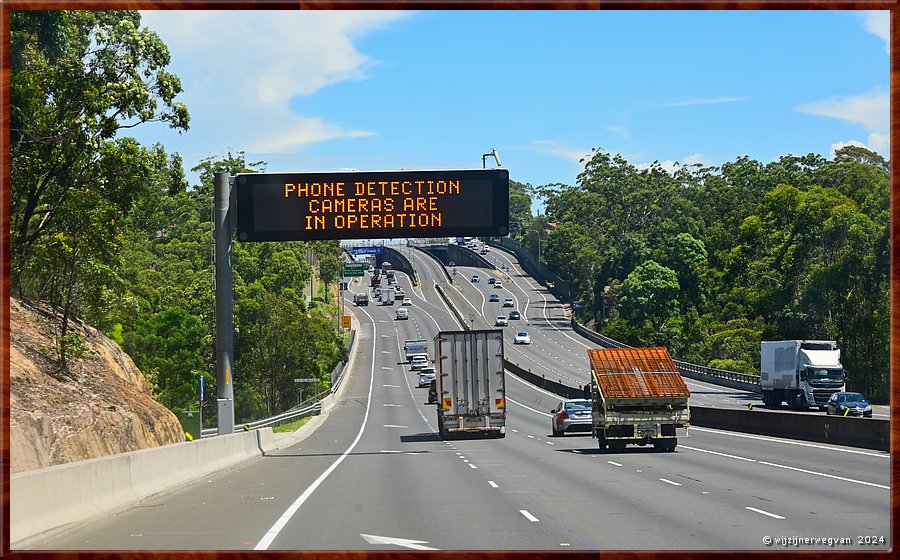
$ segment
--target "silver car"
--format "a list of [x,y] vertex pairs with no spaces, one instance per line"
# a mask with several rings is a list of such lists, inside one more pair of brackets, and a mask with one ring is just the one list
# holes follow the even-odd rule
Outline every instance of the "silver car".
[[551,428],[553,436],[560,436],[568,432],[590,432],[592,427],[592,404],[590,400],[584,399],[565,399],[558,404],[556,408],[551,410]]

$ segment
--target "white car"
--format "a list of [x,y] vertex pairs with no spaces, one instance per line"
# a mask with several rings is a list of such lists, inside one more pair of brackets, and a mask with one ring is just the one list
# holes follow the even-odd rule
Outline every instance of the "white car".
[[420,370],[429,365],[429,361],[427,357],[423,356],[414,356],[411,361],[411,369],[415,371]]
[[506,316],[501,315],[497,317],[495,322],[495,326],[508,326],[508,321]]
[[402,301],[402,305],[405,306],[411,306],[412,304],[412,302],[410,298],[408,297],[404,297]]
[[508,297],[503,299],[502,307],[514,307],[514,302],[513,298]]
[[418,388],[428,387],[435,378],[436,374],[436,369],[432,366],[425,366],[419,371]]
[[527,332],[518,332],[514,338],[514,344],[530,344],[530,337]]
[[405,320],[409,319],[409,310],[404,308],[399,308],[396,312],[396,319],[399,320]]
[[502,288],[502,282],[499,280],[497,280],[494,284],[494,288]]

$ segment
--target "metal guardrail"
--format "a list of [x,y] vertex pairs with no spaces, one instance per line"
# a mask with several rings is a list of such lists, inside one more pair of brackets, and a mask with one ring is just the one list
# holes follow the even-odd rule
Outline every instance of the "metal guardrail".
[[[257,421],[234,426],[233,432],[237,432],[257,429],[277,424],[277,423],[305,417],[321,410],[321,402],[317,401],[309,405],[283,413],[272,417]],[[210,437],[218,434],[218,428],[201,429],[201,437]],[[323,393],[313,398],[319,398]]]
[[[278,415],[252,422],[235,425],[233,431],[235,433],[247,430],[252,430],[270,426],[304,417],[308,415],[316,414],[321,411],[321,401],[324,396],[335,393],[345,376],[348,361],[340,361],[331,373],[332,384],[330,389],[322,392],[306,400],[310,404],[298,406]],[[201,437],[212,437],[218,435],[218,428],[201,429]],[[352,329],[348,345],[348,356],[353,350],[356,338],[356,331]]]

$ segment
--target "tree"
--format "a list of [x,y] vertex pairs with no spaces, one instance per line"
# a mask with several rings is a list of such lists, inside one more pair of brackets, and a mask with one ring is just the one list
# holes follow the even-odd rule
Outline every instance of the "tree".
[[10,94],[11,160],[10,226],[12,285],[18,291],[22,274],[42,237],[49,237],[62,228],[60,211],[78,189],[92,191],[125,213],[147,184],[143,175],[133,176],[119,168],[123,160],[140,151],[126,141],[111,142],[118,132],[147,122],[162,121],[179,130],[187,130],[189,118],[186,106],[173,100],[181,90],[180,79],[165,70],[169,62],[169,51],[156,34],[140,27],[140,14],[136,11],[72,11],[58,12],[20,10],[10,11],[10,47],[11,59]]
[[648,323],[654,334],[661,332],[663,325],[673,314],[677,308],[677,297],[679,289],[678,278],[676,272],[651,260],[643,263],[630,273],[622,284],[621,297],[621,309],[623,318],[636,326]]

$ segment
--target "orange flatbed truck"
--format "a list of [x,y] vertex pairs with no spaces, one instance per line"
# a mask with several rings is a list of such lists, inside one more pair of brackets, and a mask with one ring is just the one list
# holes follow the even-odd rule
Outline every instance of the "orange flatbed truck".
[[677,429],[687,430],[690,418],[689,401],[690,393],[666,347],[651,348],[628,348],[588,349],[588,354],[591,368],[592,436],[598,439],[599,449],[622,450],[628,444],[653,445],[656,450],[674,451],[677,444]]

